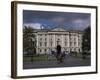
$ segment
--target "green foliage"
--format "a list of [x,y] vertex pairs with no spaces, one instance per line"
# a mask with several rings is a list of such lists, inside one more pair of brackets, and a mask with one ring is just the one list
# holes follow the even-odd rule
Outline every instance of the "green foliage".
[[91,49],[91,30],[89,25],[84,31],[83,37],[82,46],[83,51],[90,51]]
[[34,30],[33,28],[24,26],[23,31],[23,48],[24,52],[32,53],[36,54],[36,37],[34,33],[33,34]]

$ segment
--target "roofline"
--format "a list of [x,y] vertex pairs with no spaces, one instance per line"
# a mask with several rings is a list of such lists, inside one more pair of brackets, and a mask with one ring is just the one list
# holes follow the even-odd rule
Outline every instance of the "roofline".
[[51,32],[60,32],[58,33],[64,32],[75,33],[83,33],[83,31],[37,31],[33,33],[44,32],[42,33],[48,32],[46,33]]

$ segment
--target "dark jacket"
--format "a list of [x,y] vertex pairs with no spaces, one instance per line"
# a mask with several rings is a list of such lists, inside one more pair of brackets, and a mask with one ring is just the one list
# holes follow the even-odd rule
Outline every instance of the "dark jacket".
[[57,54],[60,54],[61,52],[61,46],[59,45],[57,45]]

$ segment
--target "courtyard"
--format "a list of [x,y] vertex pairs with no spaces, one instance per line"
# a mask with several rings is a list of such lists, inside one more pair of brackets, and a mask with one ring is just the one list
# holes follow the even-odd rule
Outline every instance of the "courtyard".
[[30,57],[31,56],[25,57],[24,56],[23,63],[23,69],[29,69],[44,68],[49,68],[64,67],[74,67],[87,66],[91,66],[91,59],[90,55],[86,55],[86,57],[87,58],[83,59],[82,55],[78,54],[80,55],[75,56],[77,55],[66,55],[66,57],[65,57],[63,62],[61,63],[58,62],[54,56],[49,56],[51,55],[47,56],[49,55],[34,56]]

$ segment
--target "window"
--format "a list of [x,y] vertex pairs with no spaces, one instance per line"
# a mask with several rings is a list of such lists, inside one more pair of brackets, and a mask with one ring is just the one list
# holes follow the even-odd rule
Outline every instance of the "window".
[[48,38],[45,38],[45,42],[47,39]]
[[40,48],[42,46],[42,42],[40,42]]
[[42,38],[40,38],[40,41],[42,41]]
[[47,42],[45,42],[45,46],[47,46]]
[[74,46],[76,46],[76,42],[74,42]]
[[42,34],[39,35],[42,36]]
[[53,43],[54,42],[51,42],[51,47]]
[[72,49],[69,50],[72,51]]
[[73,37],[70,37],[70,41],[73,41]]
[[65,40],[66,41],[67,41],[66,37]]
[[43,50],[45,51],[46,54],[47,49]]
[[57,36],[60,37],[59,33]]
[[79,51],[80,52],[81,52],[80,48]]
[[41,48],[40,51],[41,52],[42,52]]
[[67,46],[67,42],[65,42],[65,46]]
[[74,38],[74,41],[76,41],[76,38]]
[[79,42],[78,44],[80,47],[81,43],[81,42]]
[[47,34],[44,35],[47,36]]
[[72,46],[72,42],[70,42],[70,46]]

